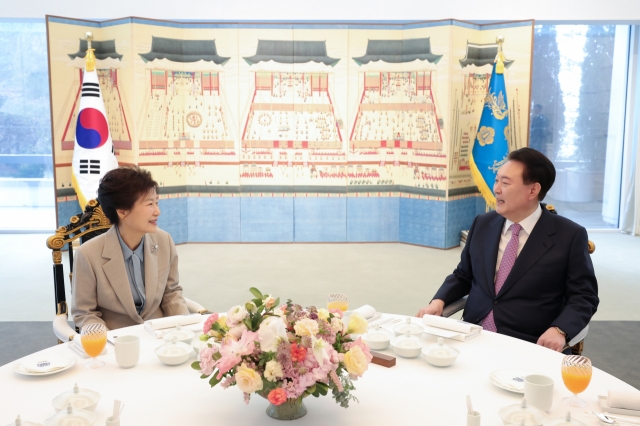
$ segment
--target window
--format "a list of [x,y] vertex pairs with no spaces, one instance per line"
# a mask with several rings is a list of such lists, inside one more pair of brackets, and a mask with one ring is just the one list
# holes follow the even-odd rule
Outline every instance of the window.
[[534,39],[530,132],[530,146],[546,154],[555,164],[557,173],[556,182],[544,201],[554,205],[559,213],[588,228],[618,228],[619,213],[622,148],[623,142],[629,36],[629,25],[536,25]]
[[0,69],[2,73],[0,80],[0,214],[3,219],[0,223],[0,231],[15,230],[38,230],[50,232],[55,229],[54,188],[51,148],[46,27],[43,21],[2,20],[0,24]]

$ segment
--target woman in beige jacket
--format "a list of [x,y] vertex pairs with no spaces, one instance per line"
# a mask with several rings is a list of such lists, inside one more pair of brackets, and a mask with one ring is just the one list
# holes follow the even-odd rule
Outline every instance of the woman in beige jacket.
[[76,252],[72,285],[72,299],[71,312],[75,325],[80,328],[88,323],[103,323],[110,329],[114,329],[139,324],[151,319],[189,313],[179,284],[177,252],[171,236],[157,227],[157,220],[160,214],[158,203],[157,186],[150,173],[137,167],[129,168],[120,167],[107,173],[100,182],[97,199],[106,216],[114,225],[109,231],[81,245]]

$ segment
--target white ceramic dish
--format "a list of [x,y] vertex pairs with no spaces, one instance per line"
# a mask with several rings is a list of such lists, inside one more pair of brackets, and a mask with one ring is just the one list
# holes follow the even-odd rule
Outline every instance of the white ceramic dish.
[[187,344],[191,344],[191,343],[195,336],[195,334],[192,330],[182,328],[180,324],[176,328],[170,331],[163,335],[163,339],[167,342],[171,342],[173,337],[175,336],[177,341]]
[[382,350],[388,348],[393,337],[393,334],[381,328],[371,330],[367,333],[361,336],[362,340],[372,349],[377,350]]
[[180,342],[174,341],[161,346],[155,349],[155,352],[159,360],[166,365],[179,365],[187,361],[191,356],[193,349],[190,345]]
[[47,376],[59,373],[69,369],[76,365],[77,358],[70,356],[65,358],[69,359],[69,363],[64,367],[60,369],[53,371],[41,373],[37,373],[31,372],[27,370],[21,365],[19,361],[13,364],[14,371],[19,374],[29,376]]
[[491,383],[500,388],[508,391],[520,394],[524,394],[524,377],[533,374],[538,374],[537,372],[521,369],[501,369],[492,372],[489,377]]
[[613,414],[617,414],[634,417],[640,417],[640,411],[627,409],[609,407],[608,402],[608,397],[600,395],[598,397],[598,402],[601,410]]
[[70,405],[75,409],[84,409],[89,411],[93,411],[96,409],[97,405],[101,398],[100,393],[84,388],[79,388],[76,383],[73,390],[66,391],[53,399],[52,404],[56,411],[61,411],[66,409]]
[[393,327],[394,334],[397,336],[403,336],[407,334],[407,331],[410,335],[419,337],[423,334],[424,328],[417,324],[413,324],[411,318],[407,316],[405,322],[399,324]]
[[28,421],[23,421],[20,416],[21,415],[18,415],[15,421],[7,426],[44,426],[40,423],[36,423]]
[[532,406],[527,406],[525,399],[520,403],[507,406],[500,409],[499,413],[504,425],[536,426],[543,426],[546,419],[546,414],[542,411]]
[[92,426],[96,421],[99,416],[90,411],[82,409],[74,409],[69,407],[65,410],[59,412],[45,421],[44,426]]
[[414,358],[419,356],[422,349],[426,344],[423,340],[415,336],[399,336],[391,340],[390,344],[394,352],[398,355],[407,358]]
[[456,360],[460,352],[456,349],[448,345],[444,344],[443,339],[440,337],[437,344],[423,347],[421,351],[426,361],[430,364],[439,367],[447,367],[453,364]]
[[199,355],[201,350],[207,347],[208,345],[206,341],[203,341],[198,338],[200,337],[195,337],[190,343],[196,355]]

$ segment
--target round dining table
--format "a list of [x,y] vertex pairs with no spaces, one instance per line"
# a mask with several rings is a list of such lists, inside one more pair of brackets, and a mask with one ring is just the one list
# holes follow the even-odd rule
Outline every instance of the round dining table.
[[[523,395],[498,388],[488,378],[493,371],[507,368],[524,369],[551,377],[554,381],[553,404],[548,414],[549,419],[566,415],[569,410],[574,418],[588,425],[600,425],[596,417],[584,411],[601,411],[597,396],[606,394],[609,389],[634,390],[630,385],[594,367],[590,386],[579,396],[588,402],[587,408],[569,408],[561,400],[570,395],[561,378],[562,354],[536,345],[500,334],[482,331],[478,336],[464,342],[445,339],[446,343],[461,351],[453,366],[441,368],[430,365],[422,356],[410,359],[397,356],[389,348],[380,352],[397,357],[396,365],[389,368],[371,364],[363,376],[353,383],[357,389],[352,392],[359,402],[352,401],[347,409],[340,407],[330,395],[315,398],[311,395],[303,400],[309,413],[294,422],[300,425],[431,425],[435,426],[466,425],[467,414],[466,395],[470,396],[474,410],[480,413],[482,426],[503,425],[498,413],[501,407],[521,403]],[[107,353],[98,358],[107,364],[96,370],[83,368],[87,360],[77,355],[66,343],[51,347],[29,356],[61,354],[78,359],[73,367],[55,374],[38,377],[21,375],[14,371],[16,361],[0,367],[0,426],[12,423],[19,413],[23,420],[42,423],[56,413],[51,401],[62,392],[72,389],[76,382],[80,387],[97,391],[102,397],[95,410],[98,420],[93,424],[102,426],[112,411],[114,399],[124,403],[121,419],[121,426],[252,425],[280,424],[266,415],[267,400],[254,394],[246,405],[241,391],[236,386],[224,389],[219,385],[213,388],[190,366],[197,356],[194,352],[188,362],[177,366],[168,366],[161,363],[153,350],[166,342],[149,334],[142,325],[109,331],[110,341],[116,336],[133,335],[140,337],[140,359],[135,367],[126,370],[117,365],[113,346],[107,345]],[[423,339],[429,344],[436,343],[437,336],[424,334]],[[396,315],[384,314],[382,319],[390,317],[406,318]],[[201,326],[194,325],[188,329],[198,330]],[[414,323],[421,324],[421,320],[413,318]]]

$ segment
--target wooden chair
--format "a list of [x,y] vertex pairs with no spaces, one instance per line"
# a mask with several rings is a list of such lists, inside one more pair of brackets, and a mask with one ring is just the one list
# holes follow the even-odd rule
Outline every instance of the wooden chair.
[[[47,247],[52,250],[56,314],[53,323],[53,329],[59,343],[70,341],[77,335],[79,330],[68,326],[68,306],[66,297],[63,266],[62,261],[62,248],[68,247],[70,273],[69,278],[71,283],[73,275],[73,244],[76,240],[80,244],[106,232],[112,225],[102,210],[97,200],[90,200],[87,204],[83,213],[71,217],[69,225],[58,227],[54,235],[47,238]],[[193,300],[185,298],[189,312],[204,314],[211,313],[202,306]]]
[[[574,355],[581,355],[584,348],[584,339],[588,333],[589,325],[588,325],[568,343]],[[442,317],[449,317],[464,309],[467,301],[467,296],[464,297],[446,306],[443,310]],[[551,214],[557,214],[557,213],[553,205],[542,203],[542,206],[546,208]],[[590,254],[594,253],[596,246],[590,239],[588,242],[588,250]]]

